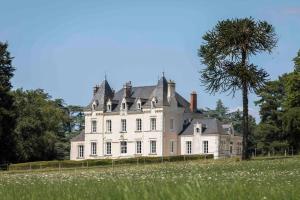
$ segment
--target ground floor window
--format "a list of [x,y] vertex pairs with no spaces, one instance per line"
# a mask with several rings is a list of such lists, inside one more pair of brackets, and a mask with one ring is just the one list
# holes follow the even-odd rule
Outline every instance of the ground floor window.
[[111,142],[106,142],[106,155],[111,155]]
[[84,146],[83,145],[79,145],[78,148],[78,156],[79,158],[83,158],[84,156]]
[[203,151],[204,153],[208,153],[208,141],[203,141]]
[[136,141],[136,152],[137,154],[141,154],[142,152],[142,145],[141,141]]
[[151,140],[150,143],[150,153],[152,154],[156,154],[156,141],[155,140]]
[[127,142],[126,141],[122,141],[120,144],[121,154],[127,154]]
[[97,143],[95,142],[91,142],[91,155],[96,155],[97,153]]
[[187,154],[191,154],[192,152],[192,141],[186,141],[186,152]]
[[175,142],[174,141],[170,141],[170,153],[173,154],[175,150]]

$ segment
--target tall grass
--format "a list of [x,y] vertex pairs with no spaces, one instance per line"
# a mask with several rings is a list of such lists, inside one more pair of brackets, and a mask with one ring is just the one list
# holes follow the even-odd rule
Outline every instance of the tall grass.
[[30,172],[25,174],[0,173],[0,198],[6,200],[25,199],[35,199],[40,200],[45,199],[62,200],[91,199],[162,199],[261,199],[300,199],[300,157],[287,159],[250,161],[236,162],[232,160],[218,161],[208,160],[158,164],[133,166],[123,166],[112,168],[98,168],[86,170],[75,170],[51,172]]

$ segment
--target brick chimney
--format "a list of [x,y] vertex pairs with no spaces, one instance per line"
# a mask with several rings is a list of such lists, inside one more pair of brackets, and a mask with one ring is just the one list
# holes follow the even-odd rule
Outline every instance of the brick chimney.
[[190,108],[192,112],[196,112],[197,110],[197,94],[194,90],[191,94],[190,103]]
[[126,98],[131,96],[132,90],[132,85],[130,80],[129,82],[125,83],[123,87],[124,89],[124,97]]

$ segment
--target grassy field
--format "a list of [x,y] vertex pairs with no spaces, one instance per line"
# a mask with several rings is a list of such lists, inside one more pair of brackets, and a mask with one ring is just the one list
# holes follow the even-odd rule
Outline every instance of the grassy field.
[[158,164],[141,165],[137,166],[122,166],[114,168],[97,168],[89,169],[40,172],[14,173],[8,172],[0,174],[0,199],[7,200],[18,200],[27,199],[33,200],[51,199],[55,200],[98,199],[178,199],[182,200],[189,199],[283,199],[300,199],[300,157],[293,157],[295,158],[258,160],[239,162],[232,160],[218,160],[220,161],[206,160]]

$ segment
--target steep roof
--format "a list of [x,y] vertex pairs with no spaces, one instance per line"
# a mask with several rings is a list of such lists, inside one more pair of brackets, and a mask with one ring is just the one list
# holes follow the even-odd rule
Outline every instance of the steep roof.
[[88,106],[87,105],[87,109],[92,109],[93,104],[94,102],[96,103],[95,110],[101,110],[101,111],[105,109],[106,103],[108,99],[113,97],[113,92],[110,86],[107,81],[108,80],[104,80],[101,84],[100,86],[96,86],[96,91],[94,95],[93,96],[92,100]]

